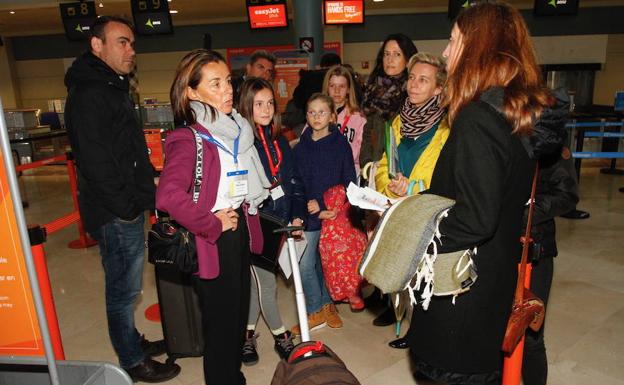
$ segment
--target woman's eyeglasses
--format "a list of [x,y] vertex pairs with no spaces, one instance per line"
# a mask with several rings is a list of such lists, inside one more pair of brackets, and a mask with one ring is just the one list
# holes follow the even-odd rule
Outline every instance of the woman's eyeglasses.
[[330,114],[330,112],[328,111],[307,111],[307,115],[313,118],[319,117],[322,118]]

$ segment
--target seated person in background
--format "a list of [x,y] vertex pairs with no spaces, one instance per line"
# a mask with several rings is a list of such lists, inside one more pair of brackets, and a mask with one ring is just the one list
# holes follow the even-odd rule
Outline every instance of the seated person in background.
[[275,74],[276,57],[271,53],[265,50],[256,50],[251,56],[249,62],[245,67],[245,74],[232,79],[232,85],[234,96],[233,105],[238,107],[240,95],[240,89],[243,83],[247,78],[256,77],[272,82]]
[[395,198],[411,195],[429,187],[435,164],[450,131],[444,121],[445,111],[440,105],[442,88],[446,78],[445,62],[442,58],[426,53],[416,53],[410,60],[408,64],[407,97],[401,108],[399,113],[392,121],[391,132],[394,136],[397,145],[398,161],[394,178],[390,179],[388,165],[388,154],[384,151],[382,158],[379,162],[375,176],[377,190],[390,197]]

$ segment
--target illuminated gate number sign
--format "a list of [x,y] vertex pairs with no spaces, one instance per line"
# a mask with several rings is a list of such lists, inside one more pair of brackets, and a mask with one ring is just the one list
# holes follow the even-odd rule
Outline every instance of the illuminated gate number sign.
[[131,0],[131,5],[136,33],[140,35],[146,35],[169,34],[173,32],[171,18],[171,17],[167,0]]
[[67,38],[70,40],[85,40],[90,37],[90,30],[97,17],[95,3],[94,1],[86,1],[84,2],[60,3],[59,6],[63,23]]

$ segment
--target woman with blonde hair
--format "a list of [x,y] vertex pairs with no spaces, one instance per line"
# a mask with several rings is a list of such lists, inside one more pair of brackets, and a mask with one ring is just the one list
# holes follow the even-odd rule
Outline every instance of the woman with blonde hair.
[[[442,91],[447,75],[444,59],[428,53],[416,53],[409,61],[408,65],[407,96],[397,116],[392,120],[391,133],[397,146],[396,150],[397,162],[394,170],[388,170],[388,153],[384,153],[377,166],[377,171],[375,175],[376,189],[391,198],[396,198],[414,194],[429,187],[434,169],[441,150],[449,135],[450,129],[444,120],[445,110],[442,104]],[[389,176],[395,171],[396,175]]]
[[439,225],[440,240],[436,240],[438,254],[476,248],[473,259],[479,276],[469,291],[453,299],[449,297],[433,297],[426,311],[420,305],[414,308],[408,341],[416,371],[439,382],[454,384],[500,384],[503,356],[501,348],[516,286],[523,212],[530,193],[535,166],[525,145],[533,131],[533,123],[553,100],[547,89],[543,87],[532,43],[525,23],[520,13],[506,3],[488,2],[471,6],[460,13],[453,27],[448,45],[443,54],[447,59],[448,78],[445,94],[451,132],[438,160],[428,192],[452,199],[456,202]]
[[361,114],[356,95],[356,86],[352,72],[345,66],[341,65],[337,65],[330,68],[326,73],[323,84],[322,92],[332,98],[335,104],[337,119],[336,123],[340,131],[347,139],[351,148],[356,169],[356,174],[359,174],[359,159],[360,149],[362,144],[363,130],[366,123],[366,118]]

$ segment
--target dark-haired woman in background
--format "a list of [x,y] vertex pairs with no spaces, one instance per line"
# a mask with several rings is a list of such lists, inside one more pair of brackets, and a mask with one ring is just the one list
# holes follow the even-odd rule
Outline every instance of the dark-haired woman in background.
[[428,192],[452,199],[456,202],[439,225],[441,240],[436,247],[439,254],[475,248],[478,252],[472,257],[478,272],[478,278],[468,291],[454,299],[447,297],[433,297],[427,311],[415,305],[408,339],[415,370],[435,380],[451,384],[500,384],[503,358],[501,347],[511,309],[517,278],[517,265],[522,248],[518,240],[521,233],[524,207],[529,197],[535,165],[522,141],[533,133],[533,124],[544,108],[554,102],[550,92],[543,86],[532,43],[525,23],[519,12],[506,3],[488,2],[471,6],[460,13],[453,27],[448,45],[443,54],[447,59],[448,78],[445,89],[451,133],[439,157]]
[[[378,51],[374,68],[371,73],[365,88],[362,109],[366,117],[359,159],[361,168],[368,163],[379,161],[384,153],[385,134],[386,126],[391,124],[390,120],[398,114],[407,96],[408,60],[419,51],[408,36],[400,33],[388,35]],[[384,311],[372,322],[376,326],[385,326],[390,325],[396,321],[394,311],[389,304],[387,296],[383,296],[382,304]],[[379,218],[369,213],[367,217],[367,227],[370,231]],[[379,296],[376,290],[367,301],[367,307],[375,306]],[[361,175],[365,178],[374,178],[374,175]]]
[[407,75],[407,64],[409,60],[418,50],[409,37],[400,33],[389,35],[384,41],[377,54],[375,66],[370,75],[364,92],[363,109],[367,122],[364,128],[363,140],[360,155],[360,166],[363,166],[369,162],[381,159],[384,147],[385,127],[386,122],[398,113],[407,95],[406,91]]
[[[229,68],[221,55],[213,51],[198,49],[187,54],[178,65],[170,94],[175,119],[196,131],[202,142],[197,144],[195,134],[189,128],[178,128],[168,135],[165,145],[166,163],[159,182],[156,197],[156,207],[169,213],[171,217],[194,234],[197,248],[199,271],[194,277],[201,308],[204,343],[204,380],[207,385],[243,385],[247,382],[241,371],[241,354],[249,305],[250,281],[249,252],[261,252],[262,235],[257,211],[259,205],[268,197],[270,184],[264,173],[257,172],[263,168],[254,145],[254,135],[248,122],[233,109],[233,93]],[[197,202],[194,202],[194,174],[198,144],[202,150],[202,181]]]

